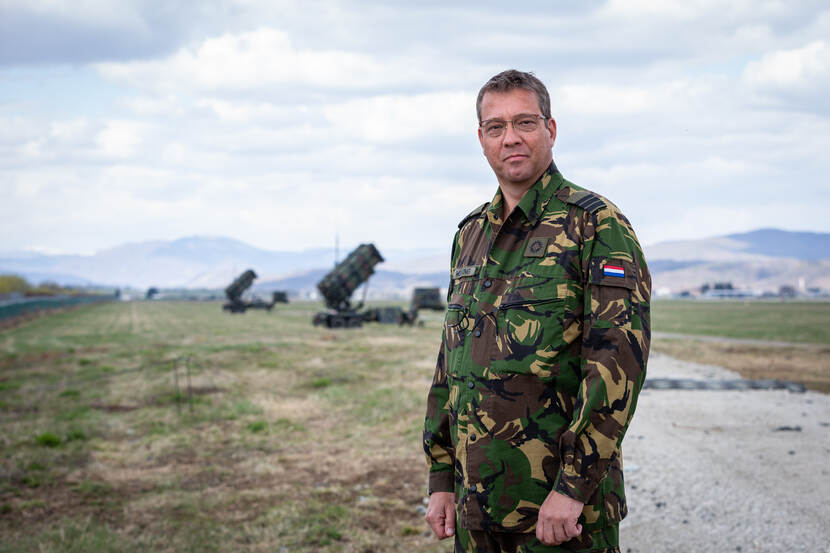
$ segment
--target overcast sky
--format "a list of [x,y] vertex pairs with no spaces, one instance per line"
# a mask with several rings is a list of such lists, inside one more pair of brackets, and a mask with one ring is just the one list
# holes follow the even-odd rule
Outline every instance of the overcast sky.
[[476,139],[475,95],[487,78],[508,67],[532,71],[549,86],[558,132],[553,158],[567,179],[607,196],[627,214],[644,244],[772,227],[830,232],[830,5],[824,0],[624,0],[568,2],[373,2],[322,0],[210,0],[199,2],[120,0],[0,0],[0,250],[89,253],[124,243],[198,235],[229,236],[272,251],[330,246],[339,232],[341,246],[373,241],[381,248],[447,248],[457,222],[475,206],[491,198],[497,185]]

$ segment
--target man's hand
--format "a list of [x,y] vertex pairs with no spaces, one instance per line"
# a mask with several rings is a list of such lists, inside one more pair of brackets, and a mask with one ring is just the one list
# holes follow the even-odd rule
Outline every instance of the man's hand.
[[536,532],[537,539],[544,545],[559,545],[581,534],[583,525],[576,523],[582,511],[584,504],[576,500],[555,491],[551,491],[539,510]]
[[455,494],[452,492],[435,492],[431,494],[425,518],[438,539],[444,539],[454,535],[456,518],[455,509]]

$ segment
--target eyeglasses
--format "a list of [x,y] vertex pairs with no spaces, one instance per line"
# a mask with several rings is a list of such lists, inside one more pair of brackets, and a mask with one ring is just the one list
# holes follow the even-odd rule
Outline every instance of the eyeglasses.
[[506,130],[508,122],[512,124],[514,130],[525,133],[533,132],[539,128],[539,120],[546,121],[546,117],[540,115],[530,114],[522,114],[509,121],[505,121],[501,119],[491,119],[480,122],[480,127],[485,135],[491,138],[497,138],[502,136]]

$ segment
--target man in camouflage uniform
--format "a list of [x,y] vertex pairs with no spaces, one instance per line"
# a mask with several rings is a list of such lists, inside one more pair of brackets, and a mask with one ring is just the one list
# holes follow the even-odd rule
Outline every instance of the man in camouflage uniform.
[[618,551],[618,526],[626,511],[620,446],[645,376],[650,337],[649,304],[651,278],[630,221],[609,201],[564,179],[553,163],[551,150],[557,133],[546,88],[534,75],[511,70],[496,75],[480,91],[477,103],[480,143],[500,185],[494,197],[462,220],[453,242],[447,315],[436,370],[429,394],[423,440],[429,466],[430,503],[425,517],[439,539],[455,535],[455,552],[503,552]]

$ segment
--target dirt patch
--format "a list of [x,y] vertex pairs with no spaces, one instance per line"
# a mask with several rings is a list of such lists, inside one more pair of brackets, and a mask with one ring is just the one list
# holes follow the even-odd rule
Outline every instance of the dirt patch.
[[95,403],[87,405],[89,408],[98,410],[110,413],[123,412],[128,412],[136,410],[141,407],[137,405],[105,404],[100,404]]
[[137,486],[133,483],[114,487],[104,482],[87,481],[80,483],[64,480],[28,489],[17,489],[14,494],[4,494],[0,499],[0,503],[8,506],[2,517],[4,523],[9,525],[19,531],[28,526],[39,527],[45,522],[60,520],[64,518],[93,518],[97,521],[115,526],[123,525],[123,510],[121,506],[147,490],[147,486]]
[[10,355],[0,359],[0,368],[24,368],[29,365],[41,364],[57,360],[67,355],[63,352],[57,351],[46,351],[44,352],[29,353],[14,355]]
[[208,385],[204,386],[192,386],[189,388],[184,387],[183,391],[185,394],[190,393],[197,396],[211,395],[212,394],[221,393],[225,391],[225,389],[215,386]]

